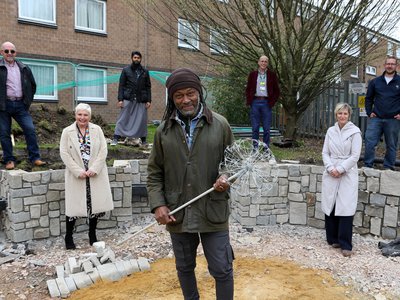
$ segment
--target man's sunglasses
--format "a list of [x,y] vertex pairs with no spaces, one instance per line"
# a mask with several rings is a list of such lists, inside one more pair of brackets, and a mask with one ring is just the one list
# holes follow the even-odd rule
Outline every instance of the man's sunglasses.
[[7,49],[6,50],[5,48],[4,53],[9,54],[9,53],[14,54],[15,54],[16,51],[12,49],[11,50]]

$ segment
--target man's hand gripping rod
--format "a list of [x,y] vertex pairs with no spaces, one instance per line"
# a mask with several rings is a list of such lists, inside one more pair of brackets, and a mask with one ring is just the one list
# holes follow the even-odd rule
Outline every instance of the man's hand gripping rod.
[[[172,215],[181,210],[187,206],[198,200],[208,194],[215,190],[214,186],[206,191],[194,198],[180,206],[172,211],[170,211],[168,215]],[[130,236],[119,242],[118,243],[117,245],[120,245],[142,232],[159,223],[156,221],[152,223],[151,223],[133,234]],[[246,170],[241,170],[227,179],[228,183],[241,176],[248,171]]]

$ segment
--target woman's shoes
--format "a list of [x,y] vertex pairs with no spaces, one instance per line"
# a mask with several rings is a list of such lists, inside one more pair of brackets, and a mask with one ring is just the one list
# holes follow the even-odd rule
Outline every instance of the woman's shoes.
[[74,243],[72,235],[66,235],[65,238],[65,245],[67,250],[72,250],[76,249],[76,247]]
[[344,257],[350,257],[352,255],[352,251],[350,250],[342,250],[342,253]]

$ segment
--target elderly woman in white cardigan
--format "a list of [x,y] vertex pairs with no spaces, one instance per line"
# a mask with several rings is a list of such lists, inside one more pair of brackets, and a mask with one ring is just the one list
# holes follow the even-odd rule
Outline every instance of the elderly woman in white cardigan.
[[67,249],[75,249],[75,246],[72,235],[76,219],[80,217],[87,217],[89,221],[89,241],[90,245],[97,241],[96,233],[96,229],[98,218],[104,215],[106,211],[113,210],[113,203],[109,181],[108,172],[106,164],[107,150],[107,144],[102,130],[99,126],[89,122],[91,117],[91,109],[89,105],[84,103],[79,103],[75,109],[75,122],[63,130],[60,142],[60,155],[66,167],[65,174],[65,198],[66,230],[65,243]]
[[362,145],[361,130],[349,120],[352,112],[350,105],[346,103],[338,103],[335,108],[335,116],[337,121],[334,126],[329,128],[325,137],[322,155],[325,168],[322,179],[322,201],[321,206],[322,210],[325,214],[325,222],[327,242],[335,248],[341,248],[343,255],[347,257],[352,255],[352,234],[353,218],[356,211],[358,196],[358,170],[357,163],[359,159]]

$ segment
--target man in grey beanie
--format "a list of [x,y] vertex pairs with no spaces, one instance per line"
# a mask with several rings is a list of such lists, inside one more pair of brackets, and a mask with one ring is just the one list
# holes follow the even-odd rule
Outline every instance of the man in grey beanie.
[[[184,299],[199,299],[195,273],[197,248],[201,240],[209,271],[215,280],[216,290],[216,299],[233,300],[233,268],[232,264],[234,257],[229,238],[229,225],[228,221],[230,212],[229,199],[229,185],[226,175],[219,174],[219,164],[223,160],[225,148],[233,142],[233,135],[226,119],[220,115],[207,108],[203,95],[201,80],[191,69],[181,68],[174,71],[167,80],[168,98],[167,108],[164,114],[163,121],[157,129],[148,164],[148,178],[147,182],[148,196],[152,212],[159,224],[165,224],[167,229],[170,233],[176,262],[176,268]],[[170,216],[169,212],[184,204],[213,186],[216,190]]]

